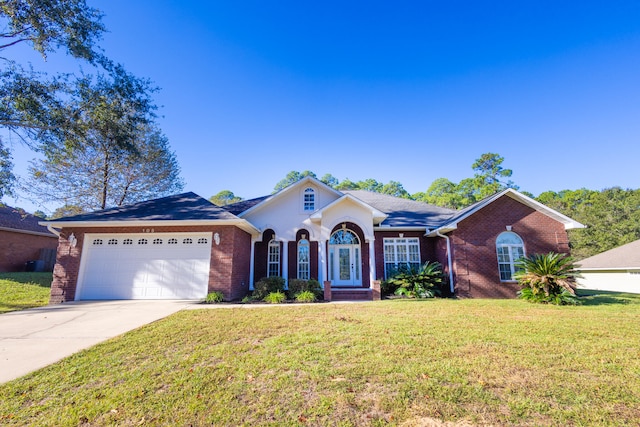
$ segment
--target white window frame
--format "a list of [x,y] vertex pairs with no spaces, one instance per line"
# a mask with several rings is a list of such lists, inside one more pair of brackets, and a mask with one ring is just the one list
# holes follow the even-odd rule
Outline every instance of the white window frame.
[[384,273],[385,279],[389,278],[391,273],[397,271],[403,267],[410,269],[418,269],[421,263],[420,244],[420,239],[417,237],[405,237],[401,238],[383,238],[384,267]]
[[298,240],[297,263],[297,278],[303,280],[310,280],[310,244],[309,240],[305,239]]
[[[511,231],[507,231],[500,234],[496,239],[496,250],[498,265],[498,271],[501,282],[515,282],[517,281],[513,278],[517,270],[516,265],[516,261],[520,258],[526,256],[523,239],[518,234]],[[508,236],[516,237],[519,243],[507,242],[501,242],[501,238],[504,238]]]
[[280,242],[272,238],[268,245],[267,268],[267,277],[280,276]]
[[315,210],[315,193],[316,193],[314,189],[310,187],[307,187],[303,192],[303,211],[308,212],[316,211]]

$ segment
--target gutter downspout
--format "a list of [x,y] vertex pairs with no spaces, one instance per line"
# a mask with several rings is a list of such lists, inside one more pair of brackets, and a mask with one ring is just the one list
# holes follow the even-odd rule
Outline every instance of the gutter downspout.
[[47,224],[47,230],[51,232],[51,233],[55,235],[59,238],[61,233],[59,230],[55,230],[53,227],[55,227],[51,224]]
[[449,274],[450,288],[452,295],[454,294],[454,280],[452,266],[451,250],[450,239],[449,237],[440,233],[438,229],[436,229],[435,232],[436,235],[445,239],[446,240],[447,254],[447,258]]

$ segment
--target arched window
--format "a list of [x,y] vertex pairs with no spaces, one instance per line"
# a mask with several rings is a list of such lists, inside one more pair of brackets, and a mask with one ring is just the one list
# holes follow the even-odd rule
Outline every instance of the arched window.
[[345,245],[359,244],[360,242],[358,237],[353,231],[343,228],[333,233],[330,238],[330,244]]
[[314,189],[309,187],[304,190],[303,201],[303,210],[306,211],[314,211],[315,209],[315,191]]
[[280,276],[280,243],[275,240],[271,240],[268,245],[268,254],[267,275],[268,277],[275,276]]
[[305,239],[301,239],[298,243],[298,261],[297,278],[304,280],[309,280],[310,276],[310,245],[309,241]]
[[523,240],[515,232],[502,232],[496,240],[497,253],[499,272],[501,281],[514,281],[513,276],[516,271],[516,261],[525,256]]

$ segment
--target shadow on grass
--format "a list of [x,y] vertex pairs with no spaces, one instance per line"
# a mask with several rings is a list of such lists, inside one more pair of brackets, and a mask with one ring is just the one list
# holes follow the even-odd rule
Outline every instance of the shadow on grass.
[[611,305],[640,304],[640,294],[621,293],[608,291],[590,290],[578,289],[576,292],[580,299],[581,303],[586,306]]
[[0,280],[4,279],[13,281],[19,283],[36,285],[41,287],[50,288],[52,280],[52,272],[11,272],[9,273],[0,273]]

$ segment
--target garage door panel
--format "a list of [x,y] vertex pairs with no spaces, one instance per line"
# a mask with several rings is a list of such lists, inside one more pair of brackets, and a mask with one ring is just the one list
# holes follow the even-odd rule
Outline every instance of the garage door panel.
[[87,235],[87,247],[84,255],[79,286],[79,299],[194,299],[206,296],[211,256],[210,233],[157,233],[146,235]]

